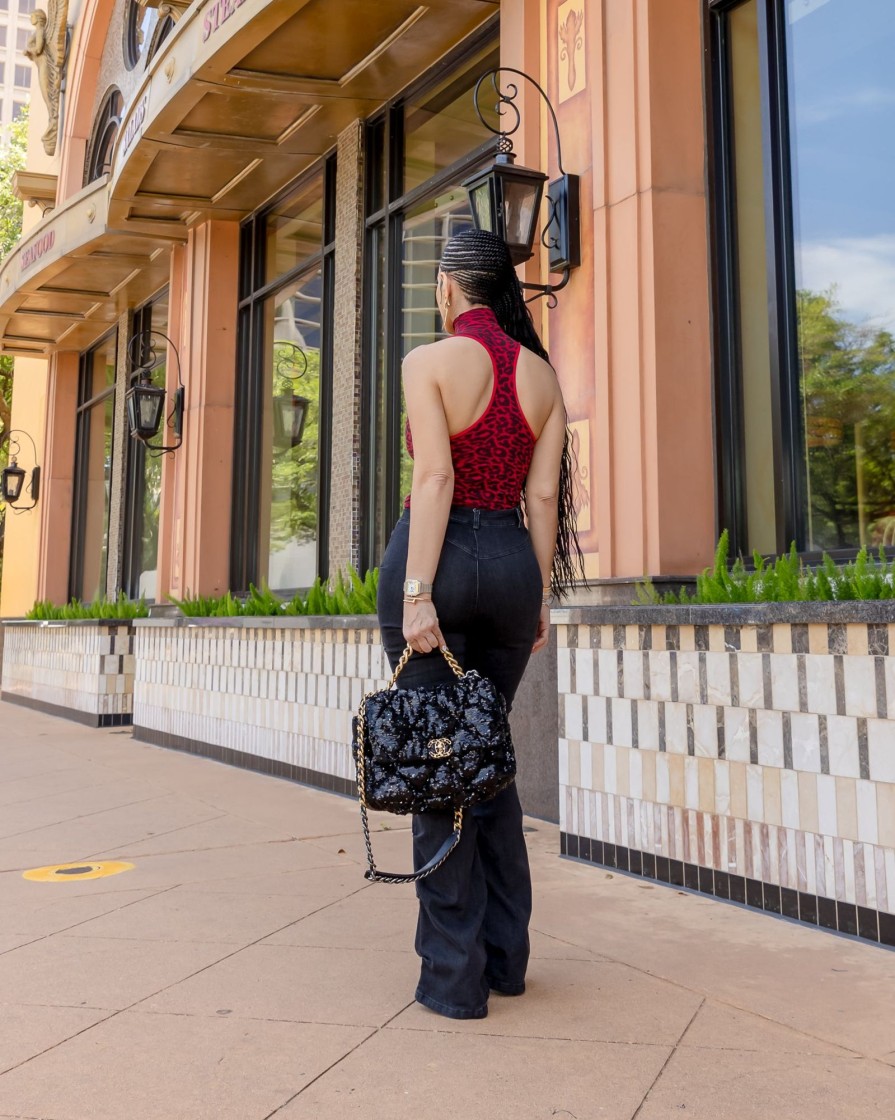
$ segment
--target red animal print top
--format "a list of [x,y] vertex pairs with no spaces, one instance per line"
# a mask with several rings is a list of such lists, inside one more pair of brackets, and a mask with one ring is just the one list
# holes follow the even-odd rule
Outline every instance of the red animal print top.
[[[487,350],[492,360],[494,378],[491,399],[483,414],[469,427],[451,437],[450,444],[455,478],[452,505],[490,510],[512,509],[519,504],[536,440],[520,406],[516,389],[516,365],[521,346],[501,329],[491,308],[477,307],[463,313],[454,320],[455,335],[473,338]],[[412,437],[408,421],[405,433],[407,452],[413,457]],[[409,494],[404,506],[411,505]]]

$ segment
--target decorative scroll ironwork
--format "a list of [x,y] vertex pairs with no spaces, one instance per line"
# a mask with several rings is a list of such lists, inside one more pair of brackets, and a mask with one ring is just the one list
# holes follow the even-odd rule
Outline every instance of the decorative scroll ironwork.
[[148,452],[154,456],[176,451],[183,443],[183,416],[185,400],[185,389],[182,378],[181,362],[178,349],[170,337],[162,332],[149,330],[135,333],[130,339],[127,346],[131,392],[139,386],[151,386],[153,372],[167,363],[167,349],[171,350],[175,358],[178,386],[174,392],[172,407],[164,422],[166,427],[173,431],[176,441],[173,445],[159,445],[143,441]]

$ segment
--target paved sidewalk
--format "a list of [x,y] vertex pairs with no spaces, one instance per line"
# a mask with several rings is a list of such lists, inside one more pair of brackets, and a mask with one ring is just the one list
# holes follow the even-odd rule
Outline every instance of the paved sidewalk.
[[[411,888],[364,884],[362,839],[355,805],[346,799],[133,742],[126,731],[97,731],[0,703],[0,1117],[45,1120],[342,1120],[539,1120],[554,1117],[609,1120],[860,1120],[893,1116],[895,1096],[895,954],[703,898],[558,858],[556,828],[533,820],[529,834],[536,897],[529,991],[520,999],[493,997],[486,1021],[459,1023],[438,1017],[412,1002],[417,970],[413,946],[415,903]],[[101,859],[130,861],[133,869],[106,879],[27,882],[21,872],[44,865]],[[408,863],[407,821],[378,817],[377,851],[383,865]]]

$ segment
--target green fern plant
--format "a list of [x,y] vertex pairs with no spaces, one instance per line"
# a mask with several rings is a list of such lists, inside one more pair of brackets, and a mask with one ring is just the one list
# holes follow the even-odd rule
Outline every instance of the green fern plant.
[[660,605],[824,601],[889,600],[895,598],[895,560],[890,562],[881,547],[877,558],[862,548],[853,562],[840,566],[825,552],[818,568],[814,569],[804,566],[793,541],[788,552],[769,561],[754,552],[752,572],[747,570],[741,556],[729,565],[729,535],[726,529],[718,541],[713,564],[697,576],[695,593],[691,595],[685,589],[660,596],[649,577],[638,585],[635,605]]

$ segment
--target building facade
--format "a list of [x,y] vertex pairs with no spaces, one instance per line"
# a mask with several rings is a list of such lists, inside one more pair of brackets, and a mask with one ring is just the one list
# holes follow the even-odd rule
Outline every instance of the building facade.
[[[688,577],[709,563],[720,528],[729,528],[736,550],[854,553],[861,546],[895,544],[895,369],[889,323],[895,300],[883,125],[895,96],[886,60],[895,30],[885,0],[433,0],[424,6],[401,0],[256,0],[177,3],[83,0],[77,8],[52,0],[47,13],[48,51],[37,64],[46,115],[35,113],[25,191],[52,191],[46,214],[31,210],[22,243],[0,268],[0,346],[17,357],[13,425],[33,437],[43,477],[36,509],[7,521],[1,615],[19,616],[38,598],[215,594],[263,583],[284,593],[341,569],[376,565],[408,485],[409,465],[402,447],[401,360],[411,347],[439,337],[433,287],[442,242],[471,221],[463,180],[494,158],[495,138],[476,115],[472,96],[478,78],[499,64],[518,68],[541,83],[557,113],[564,169],[580,176],[581,262],[556,300],[531,303],[563,385],[578,462],[579,523],[593,599],[631,601],[631,579]],[[520,80],[518,163],[557,174],[556,138],[538,92]],[[168,390],[161,453],[129,437],[125,399],[139,368]],[[528,283],[548,280],[546,251],[539,249],[519,273]],[[183,387],[182,440],[174,434],[173,404]],[[61,28],[70,30],[66,53],[54,55]]]
[[34,33],[32,18],[35,8],[35,0],[0,0],[0,76],[0,128],[5,129],[25,111],[29,101],[32,76],[32,68],[24,52],[29,49],[29,43]]

